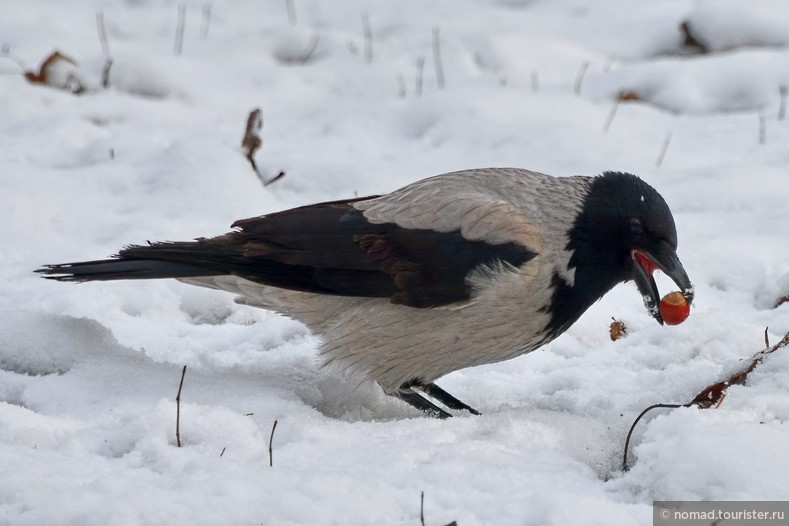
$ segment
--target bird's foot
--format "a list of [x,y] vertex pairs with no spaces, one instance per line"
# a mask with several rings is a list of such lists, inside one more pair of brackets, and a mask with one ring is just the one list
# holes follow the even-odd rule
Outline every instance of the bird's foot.
[[450,409],[461,410],[465,410],[475,415],[480,415],[481,413],[472,407],[459,400],[438,386],[434,383],[429,383],[421,388],[426,394],[437,400]]
[[424,412],[430,416],[443,419],[451,417],[452,415],[417,392],[418,390],[431,397],[450,409],[461,410],[465,410],[476,415],[480,415],[479,411],[462,402],[438,386],[433,383],[423,384],[419,382],[404,383],[397,392],[396,396],[412,406]]

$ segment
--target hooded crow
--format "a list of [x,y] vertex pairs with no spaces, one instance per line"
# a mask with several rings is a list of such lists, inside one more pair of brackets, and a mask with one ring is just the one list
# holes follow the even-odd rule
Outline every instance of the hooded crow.
[[451,416],[445,409],[478,412],[437,386],[435,380],[455,370],[507,360],[536,349],[562,334],[593,304],[618,283],[634,279],[650,315],[663,324],[653,272],[660,269],[674,281],[689,303],[694,289],[677,256],[677,235],[672,214],[658,191],[629,173],[606,172],[599,176],[556,177],[516,168],[493,168],[453,172],[422,180],[386,195],[321,203],[234,222],[229,234],[187,242],[162,242],[128,246],[111,259],[45,266],[37,271],[50,279],[73,282],[131,279],[176,278],[186,283],[233,292],[238,303],[273,310],[302,322],[321,339],[320,353],[326,364],[335,364],[363,378],[375,380],[386,393],[436,417]]

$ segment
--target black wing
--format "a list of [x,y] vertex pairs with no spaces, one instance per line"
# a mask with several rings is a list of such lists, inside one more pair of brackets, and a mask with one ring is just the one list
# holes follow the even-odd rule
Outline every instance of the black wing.
[[470,299],[471,290],[466,278],[477,266],[505,262],[517,267],[537,255],[525,246],[513,242],[497,244],[465,240],[459,230],[443,233],[427,229],[405,229],[393,223],[372,224],[352,205],[358,199],[317,204],[238,221],[232,225],[239,230],[218,237],[187,242],[154,243],[147,246],[131,246],[121,250],[115,259],[109,260],[49,266],[39,271],[54,278],[66,281],[203,276],[231,274],[259,283],[294,290],[346,296],[389,297],[393,303],[416,307],[440,306]]

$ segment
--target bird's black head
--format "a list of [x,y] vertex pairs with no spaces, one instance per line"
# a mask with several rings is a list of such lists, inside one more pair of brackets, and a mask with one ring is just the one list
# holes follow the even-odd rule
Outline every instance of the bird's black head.
[[673,217],[663,198],[656,190],[634,175],[620,172],[606,172],[592,180],[582,210],[569,234],[570,240],[567,248],[573,251],[568,267],[575,270],[573,284],[564,283],[566,301],[580,303],[581,312],[618,283],[631,280],[635,281],[649,312],[660,324],[664,323],[659,310],[660,294],[652,275],[655,270],[661,270],[675,282],[689,303],[693,299],[693,287],[676,254],[677,236]]

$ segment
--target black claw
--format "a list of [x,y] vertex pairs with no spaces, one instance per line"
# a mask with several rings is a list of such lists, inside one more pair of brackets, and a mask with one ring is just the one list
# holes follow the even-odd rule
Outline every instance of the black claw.
[[465,410],[475,415],[480,415],[480,412],[459,400],[438,386],[434,383],[429,383],[425,384],[416,379],[411,382],[404,383],[395,395],[407,403],[433,417],[442,418],[447,418],[452,416],[452,415],[415,391],[414,389],[420,390],[425,394],[439,402],[448,408],[456,410]]
[[452,415],[434,404],[416,392],[412,390],[410,386],[405,385],[397,391],[397,396],[410,405],[424,412],[430,416],[443,419],[451,417]]
[[450,409],[461,410],[466,410],[475,415],[480,415],[481,413],[472,407],[462,402],[438,386],[434,382],[421,386],[421,390],[426,394],[436,399]]

